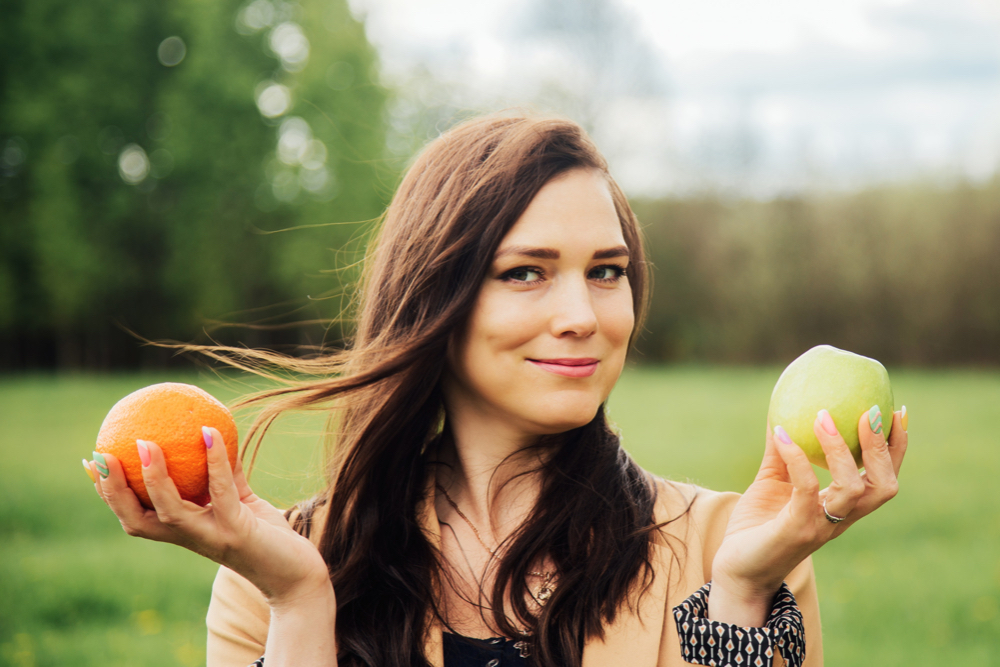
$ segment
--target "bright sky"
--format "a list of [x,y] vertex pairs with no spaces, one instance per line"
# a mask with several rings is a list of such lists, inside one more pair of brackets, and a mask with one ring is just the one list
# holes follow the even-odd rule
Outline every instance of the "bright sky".
[[[602,4],[593,0],[354,0],[352,6],[367,17],[369,36],[380,50],[388,77],[405,84],[419,66],[435,81],[445,82],[456,106],[493,106],[539,103],[573,115],[587,115],[595,136],[625,187],[633,192],[656,193],[724,188],[765,195],[814,187],[856,187],[872,182],[906,178],[990,177],[1000,165],[1000,1],[989,0],[606,0],[621,21],[612,34],[622,57],[610,64],[591,60],[543,31],[530,32],[541,7],[566,7],[555,22],[573,26],[577,8]],[[424,93],[414,104],[441,104]],[[612,72],[597,81],[594,67]],[[649,71],[635,79],[636,62]],[[589,107],[571,102],[589,96]]]

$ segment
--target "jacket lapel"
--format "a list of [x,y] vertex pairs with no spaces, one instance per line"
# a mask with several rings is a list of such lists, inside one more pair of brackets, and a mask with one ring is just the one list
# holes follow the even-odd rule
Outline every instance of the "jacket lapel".
[[666,596],[672,570],[670,550],[656,544],[651,567],[656,575],[650,588],[640,596],[638,602],[620,609],[613,623],[605,626],[603,639],[593,638],[585,644],[582,659],[582,667],[605,667],[609,665],[627,665],[631,667],[653,667],[657,664],[665,620]]
[[[428,466],[423,499],[417,509],[417,520],[427,540],[435,550],[439,550],[441,545],[441,532],[435,506],[436,478],[432,466]],[[426,625],[426,631],[424,655],[433,667],[444,667],[443,646],[443,629],[439,618],[429,609]]]

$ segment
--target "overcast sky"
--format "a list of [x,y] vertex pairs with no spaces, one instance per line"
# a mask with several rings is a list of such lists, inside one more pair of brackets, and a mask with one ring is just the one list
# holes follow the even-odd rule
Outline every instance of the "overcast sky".
[[710,188],[765,196],[814,188],[853,188],[876,182],[915,179],[989,178],[1000,165],[1000,0],[977,0],[603,0],[351,0],[357,13],[366,17],[369,35],[381,52],[386,76],[407,91],[398,113],[406,117],[435,106],[447,111],[522,105],[563,112],[588,125],[626,190],[638,194],[686,193]]

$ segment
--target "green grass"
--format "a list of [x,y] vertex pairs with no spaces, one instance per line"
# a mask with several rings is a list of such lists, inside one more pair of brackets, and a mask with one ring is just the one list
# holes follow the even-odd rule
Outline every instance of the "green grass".
[[[117,399],[140,386],[169,379],[197,383],[226,401],[246,388],[210,377],[129,374],[117,376],[38,375],[0,378],[0,619],[0,664],[21,667],[65,666],[195,666],[204,664],[204,616],[216,566],[179,548],[128,538],[95,494],[78,462],[88,455],[104,414]],[[1000,496],[994,483],[1000,467],[1000,439],[991,427],[1000,410],[1000,373],[892,371],[896,398],[910,409],[911,446],[896,499],[816,554],[827,665],[1000,665]],[[659,474],[717,489],[743,490],[752,478],[760,459],[767,402],[779,369],[681,368],[628,371],[611,399],[611,411],[628,448],[642,465]],[[321,425],[315,417],[285,420],[267,442],[253,484],[258,491],[281,506],[316,489]]]

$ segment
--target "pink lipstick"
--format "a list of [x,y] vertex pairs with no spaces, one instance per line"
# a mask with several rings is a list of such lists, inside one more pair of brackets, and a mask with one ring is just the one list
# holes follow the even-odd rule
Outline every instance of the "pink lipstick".
[[591,358],[564,358],[562,359],[529,359],[529,361],[544,370],[563,376],[577,378],[587,377],[593,375],[596,371],[599,360]]

